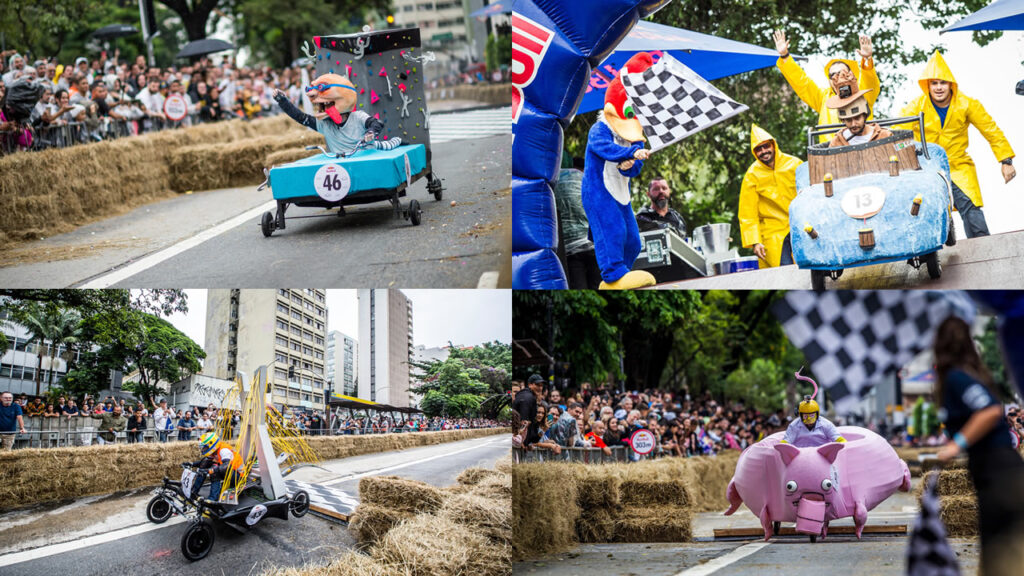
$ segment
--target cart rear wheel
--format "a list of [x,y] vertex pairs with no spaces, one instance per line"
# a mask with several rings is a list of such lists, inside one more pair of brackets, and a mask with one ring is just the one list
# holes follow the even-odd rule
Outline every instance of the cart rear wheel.
[[938,252],[932,252],[923,258],[926,264],[929,277],[932,279],[937,279],[941,277],[942,271],[940,262]]
[[817,535],[811,535],[809,536],[811,544],[812,543],[816,543],[817,539]]
[[211,524],[205,520],[199,520],[198,522],[190,525],[182,536],[181,543],[181,549],[184,556],[191,561],[196,561],[201,559],[208,555],[213,546],[215,537],[213,528]]
[[440,201],[443,196],[443,190],[441,180],[435,176],[431,174],[429,182],[427,187],[429,193],[433,195],[436,201]]
[[410,201],[408,208],[410,220],[414,226],[419,225],[421,222],[420,204],[416,199]]
[[781,522],[779,521],[775,521],[772,526],[774,534],[779,535],[781,528]]
[[262,232],[265,237],[270,237],[276,228],[274,220],[275,220],[273,213],[268,211],[263,214],[261,221],[261,228]]
[[146,511],[148,520],[153,523],[160,524],[166,521],[171,517],[173,510],[169,502],[162,496],[157,495],[153,497],[148,503]]
[[309,497],[307,492],[300,490],[293,495],[289,504],[289,509],[294,517],[299,518],[303,516],[308,512],[310,505]]
[[829,275],[828,271],[818,270],[811,270],[812,289],[816,291],[825,291],[825,280]]

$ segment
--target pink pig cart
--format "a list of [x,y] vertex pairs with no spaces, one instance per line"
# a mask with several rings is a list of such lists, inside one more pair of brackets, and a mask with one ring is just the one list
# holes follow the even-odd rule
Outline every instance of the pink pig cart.
[[853,516],[859,540],[869,512],[897,490],[910,491],[911,481],[908,468],[882,436],[861,427],[841,426],[838,430],[847,443],[830,443],[816,447],[800,448],[780,442],[784,436],[783,431],[773,434],[745,450],[738,461],[736,471],[727,488],[727,496],[731,504],[725,515],[731,515],[744,503],[760,519],[767,541],[778,530],[781,522],[795,522],[797,532],[808,534],[812,543],[827,535],[829,521]]

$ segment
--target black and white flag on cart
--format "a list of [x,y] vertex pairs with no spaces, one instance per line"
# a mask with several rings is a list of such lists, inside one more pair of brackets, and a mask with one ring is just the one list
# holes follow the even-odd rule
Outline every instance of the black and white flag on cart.
[[643,72],[622,74],[621,79],[627,95],[633,104],[633,108],[653,151],[664,148],[702,130],[747,110],[747,106],[737,103],[669,54],[664,52],[659,61]]
[[966,293],[951,291],[882,291],[791,291],[772,305],[772,310],[792,343],[802,350],[817,380],[829,394],[839,415],[849,412],[864,395],[888,373],[898,370],[920,352],[932,346],[935,332],[941,322],[953,313],[972,323],[976,308]]

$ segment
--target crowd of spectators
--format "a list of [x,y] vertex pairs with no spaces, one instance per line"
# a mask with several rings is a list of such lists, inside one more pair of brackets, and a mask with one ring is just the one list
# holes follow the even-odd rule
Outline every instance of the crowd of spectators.
[[541,377],[533,375],[528,382],[513,381],[513,408],[520,418],[519,429],[513,441],[518,449],[561,457],[566,448],[597,448],[610,455],[613,448],[621,447],[631,460],[640,456],[631,449],[630,438],[639,429],[649,430],[655,438],[655,448],[647,457],[690,457],[716,454],[724,450],[740,450],[787,426],[788,420],[782,411],[764,414],[742,404],[724,405],[718,403],[708,394],[693,399],[689,395],[657,390],[618,392],[608,388],[596,389],[584,382],[580,390],[563,397],[563,391],[547,387]]
[[[294,104],[301,107],[303,72],[302,68],[239,67],[231,57],[222,57],[216,65],[210,57],[203,57],[197,63],[176,67],[149,67],[141,54],[132,62],[121,60],[118,50],[97,59],[77,58],[73,65],[63,65],[52,59],[29,61],[15,50],[0,53],[0,102],[10,84],[20,79],[44,82],[44,91],[28,122],[20,123],[0,119],[0,135],[7,143],[6,150],[69,145],[60,138],[73,138],[77,140],[100,140],[202,122],[213,122],[233,118],[251,119],[281,113],[273,95],[274,89],[281,89]],[[186,103],[188,115],[180,121],[173,121],[164,113],[164,102],[172,94],[179,94]],[[83,128],[72,133],[50,129],[70,125]],[[306,82],[313,71],[308,67]]]
[[[107,396],[102,401],[87,395],[79,401],[60,394],[50,402],[45,397],[22,394],[11,400],[23,416],[27,431],[31,432],[33,427],[31,418],[56,419],[62,429],[73,430],[88,426],[95,429],[96,442],[102,444],[116,441],[117,433],[123,432],[128,443],[143,442],[148,429],[152,431],[150,437],[159,442],[197,440],[205,433],[217,427],[217,422],[224,414],[213,404],[175,409],[164,399],[148,407],[141,401]],[[316,410],[294,410],[289,408],[281,412],[286,420],[304,435],[353,434],[373,434],[501,427],[500,423],[494,420],[478,418],[428,418],[419,413],[399,420],[385,413],[370,416],[331,414]],[[241,416],[241,411],[235,410],[230,413],[232,429],[238,427]],[[82,435],[89,436],[89,431],[80,431]],[[91,418],[87,423],[82,418]],[[100,419],[99,425],[93,419]]]

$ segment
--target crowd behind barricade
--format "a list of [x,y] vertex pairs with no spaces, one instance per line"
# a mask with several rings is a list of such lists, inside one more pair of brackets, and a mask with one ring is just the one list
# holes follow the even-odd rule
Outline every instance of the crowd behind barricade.
[[[0,409],[0,434],[3,450],[18,447],[46,447],[117,443],[191,441],[214,429],[223,412],[213,404],[175,409],[164,399],[148,407],[140,401],[108,396],[101,400],[87,395],[80,401],[61,395],[51,402],[40,396],[30,397],[24,394],[16,398],[9,392],[4,392]],[[284,409],[282,413],[286,420],[303,435],[377,434],[500,427],[497,421],[484,419],[427,418],[420,414],[401,420],[385,415],[344,417],[315,410]],[[240,410],[230,412],[232,430],[237,430],[241,416]]]
[[[27,122],[14,122],[0,116],[0,154],[23,150],[33,150],[115,138],[176,127],[235,118],[250,119],[278,114],[281,110],[273,98],[273,90],[281,89],[295,105],[301,106],[302,68],[296,67],[275,70],[267,66],[249,68],[237,66],[232,58],[224,57],[216,64],[206,56],[194,64],[166,67],[148,66],[142,54],[131,62],[121,60],[119,52],[97,59],[77,58],[73,65],[65,66],[54,59],[38,60],[30,63],[14,50],[0,53],[0,103],[11,84],[24,79],[44,84],[43,93]],[[186,116],[178,121],[167,117],[164,104],[168,97],[177,94],[185,101]]]
[[[692,399],[688,394],[658,390],[619,392],[609,388],[594,388],[584,381],[579,391],[564,392],[548,386],[540,376],[534,374],[528,382],[513,381],[513,411],[520,417],[513,440],[514,453],[519,461],[562,460],[589,462],[617,462],[666,457],[712,456],[727,450],[743,450],[771,434],[785,430],[792,418],[782,410],[764,414],[739,402],[729,405],[720,404],[708,393]],[[903,427],[893,429],[867,424],[867,428],[885,437],[895,446],[942,446],[948,441],[940,430],[924,438],[911,437]],[[1015,448],[1020,448],[1024,439],[1024,411],[1011,404],[1005,411]],[[630,438],[641,429],[649,430],[654,436],[654,448],[643,455],[634,450]],[[841,417],[836,419],[835,425],[848,424]]]
[[[565,395],[558,389],[546,387],[542,378],[534,374],[527,383],[519,381],[513,382],[513,410],[519,415],[520,425],[513,441],[515,451],[521,460],[559,459],[589,461],[617,461],[664,457],[688,457],[714,455],[725,450],[740,450],[787,426],[788,421],[782,410],[767,415],[741,404],[721,405],[708,394],[693,399],[685,394],[656,390],[621,392],[608,388],[594,388],[588,383],[583,383],[580,390]],[[650,430],[654,438],[654,447],[648,454],[641,454],[633,450],[630,438],[640,429]]]

